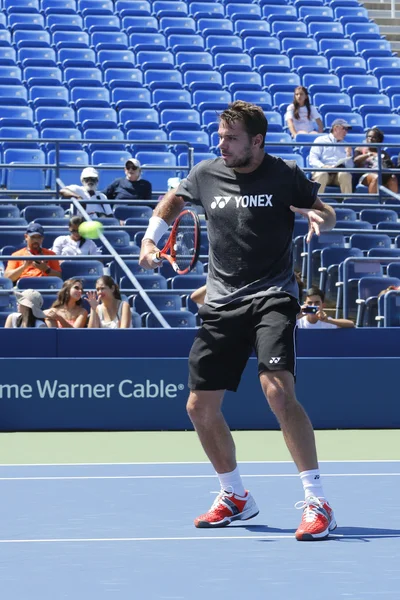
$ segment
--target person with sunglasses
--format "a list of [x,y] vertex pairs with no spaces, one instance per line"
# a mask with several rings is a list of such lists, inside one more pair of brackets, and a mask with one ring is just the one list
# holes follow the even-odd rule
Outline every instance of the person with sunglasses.
[[[99,183],[99,173],[94,167],[86,167],[82,172],[80,177],[82,185],[69,185],[61,189],[59,193],[64,198],[76,198],[85,201],[81,204],[93,219],[104,217],[113,217],[113,209],[107,201],[107,196],[97,190]],[[76,214],[76,208],[72,204],[70,214]]]
[[[378,149],[373,145],[383,143],[384,139],[384,133],[377,127],[373,127],[366,132],[366,142],[369,146],[356,147],[354,154],[354,166],[365,170],[378,168]],[[368,193],[376,194],[378,187],[378,173],[371,173],[365,172],[359,179],[358,183],[368,187]],[[398,193],[398,181],[395,174],[385,173],[382,176],[382,185],[386,187],[395,193]],[[388,153],[382,149],[381,154],[382,167],[386,169],[396,168]]]
[[152,197],[152,187],[150,182],[144,179],[141,179],[141,165],[139,160],[133,158],[126,161],[125,166],[125,177],[115,179],[104,191],[105,196],[110,200],[116,200],[120,202],[127,200],[150,200]]
[[65,281],[62,288],[58,292],[57,298],[50,308],[44,311],[46,318],[46,323],[48,327],[65,328],[82,328],[86,327],[88,313],[83,306],[83,285],[80,279],[73,278]]
[[57,255],[73,256],[80,255],[101,255],[101,248],[98,247],[93,240],[83,238],[79,232],[79,227],[84,221],[83,217],[79,216],[74,216],[69,221],[69,235],[65,235],[59,236],[54,240],[52,250]]

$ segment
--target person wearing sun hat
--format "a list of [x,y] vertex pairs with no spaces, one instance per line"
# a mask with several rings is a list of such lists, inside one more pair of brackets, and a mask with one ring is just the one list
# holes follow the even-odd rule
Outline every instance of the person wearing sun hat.
[[144,179],[141,179],[141,165],[140,161],[134,158],[126,160],[125,167],[125,177],[115,179],[104,191],[105,194],[109,200],[115,200],[119,201],[130,200],[150,200],[152,197],[152,187],[150,182]]
[[9,314],[5,324],[5,328],[23,328],[27,327],[32,328],[47,328],[45,321],[46,316],[42,309],[43,303],[43,297],[37,290],[31,289],[25,289],[27,290],[19,291],[15,290],[15,294],[18,305],[18,312]]
[[[104,194],[97,190],[100,176],[97,170],[93,167],[86,167],[82,170],[80,178],[82,185],[69,185],[61,189],[59,193],[64,198],[76,198],[79,200],[83,200],[82,204],[84,208],[92,218],[113,217],[112,207],[107,202],[107,198]],[[76,208],[72,204],[70,211],[71,216],[76,213]]]
[[26,241],[26,246],[11,255],[16,257],[32,255],[32,260],[12,260],[8,261],[4,276],[16,283],[20,278],[31,277],[47,277],[45,276],[61,277],[61,269],[59,261],[55,260],[44,260],[40,257],[50,255],[55,256],[52,250],[42,247],[43,240],[45,235],[43,227],[38,223],[33,222],[28,225],[24,236]]
[[327,144],[324,146],[312,146],[310,152],[308,160],[311,167],[316,169],[312,174],[312,180],[320,184],[319,193],[324,193],[325,189],[327,185],[339,185],[341,192],[347,194],[352,192],[352,174],[349,172],[338,172],[318,171],[319,168],[326,168],[330,167],[337,168],[343,167],[350,168],[354,166],[352,155],[352,149],[348,147],[336,145],[343,142],[346,136],[348,131],[352,129],[351,125],[344,119],[338,118],[332,122],[330,133],[316,138],[313,144]]

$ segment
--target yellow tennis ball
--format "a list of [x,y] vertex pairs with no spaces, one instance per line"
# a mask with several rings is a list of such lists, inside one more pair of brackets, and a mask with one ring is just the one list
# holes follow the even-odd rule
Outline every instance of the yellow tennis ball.
[[79,227],[78,231],[81,236],[86,239],[98,239],[103,232],[103,224],[98,221],[84,221]]

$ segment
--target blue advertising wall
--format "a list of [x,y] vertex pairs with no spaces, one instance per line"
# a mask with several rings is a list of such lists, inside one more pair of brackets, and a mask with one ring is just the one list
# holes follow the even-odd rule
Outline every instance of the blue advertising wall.
[[[187,357],[195,332],[191,330],[113,331],[89,330],[84,331],[62,330],[1,330],[0,335],[0,431],[52,430],[180,430],[193,428],[185,412],[187,393]],[[298,367],[296,388],[298,397],[307,410],[316,428],[400,428],[400,411],[397,392],[400,363],[400,330],[380,330],[298,331]],[[277,424],[266,403],[258,382],[256,360],[251,357],[237,393],[227,393],[224,404],[226,418],[233,429],[277,429]]]

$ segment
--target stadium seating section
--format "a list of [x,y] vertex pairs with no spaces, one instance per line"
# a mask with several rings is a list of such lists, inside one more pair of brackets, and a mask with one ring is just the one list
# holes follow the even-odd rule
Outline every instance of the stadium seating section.
[[[94,164],[100,171],[102,189],[123,171],[124,161],[133,156],[142,161],[144,177],[151,181],[155,198],[166,189],[169,176],[183,176],[188,166],[188,144],[194,149],[194,162],[218,156],[217,112],[238,98],[261,105],[270,123],[266,151],[306,166],[309,147],[275,146],[281,143],[292,143],[283,117],[297,84],[306,86],[328,132],[334,118],[345,117],[354,127],[346,139],[355,143],[363,142],[366,128],[377,125],[385,132],[385,141],[398,143],[400,132],[400,61],[367,12],[356,0],[269,0],[171,1],[103,0],[2,0],[0,16],[0,134],[3,190],[28,194],[24,205],[14,204],[3,194],[0,209],[0,250],[5,256],[24,244],[23,230],[32,219],[46,227],[45,245],[49,248],[57,235],[67,232],[65,211],[69,206],[58,204],[55,194],[47,205],[28,204],[30,190],[55,190],[55,169],[44,167],[60,162],[59,176],[67,183],[77,183],[81,167]],[[296,218],[294,234],[294,260],[303,277],[325,290],[328,302],[356,319],[359,326],[399,326],[399,294],[392,292],[377,300],[378,292],[400,281],[400,202],[386,198],[387,205],[373,206],[374,199],[347,198],[337,209],[337,230],[305,245],[306,221]],[[106,220],[106,236],[120,253],[132,255],[127,264],[172,327],[198,326],[197,307],[190,299],[191,291],[206,282],[208,243],[203,220],[201,261],[192,275],[179,278],[166,264],[156,273],[144,271],[138,264],[139,245],[151,210],[149,203],[115,207],[115,220]],[[158,323],[114,261],[64,261],[63,278],[79,274],[90,288],[100,273],[109,272],[119,282],[132,307],[135,326],[154,327]],[[9,280],[0,277],[0,321],[16,307]],[[61,282],[50,277],[29,284],[44,289],[45,305],[49,307]],[[311,138],[300,134],[295,142],[303,143]],[[400,145],[389,152],[397,160]],[[22,165],[31,165],[29,171],[14,165]]]

